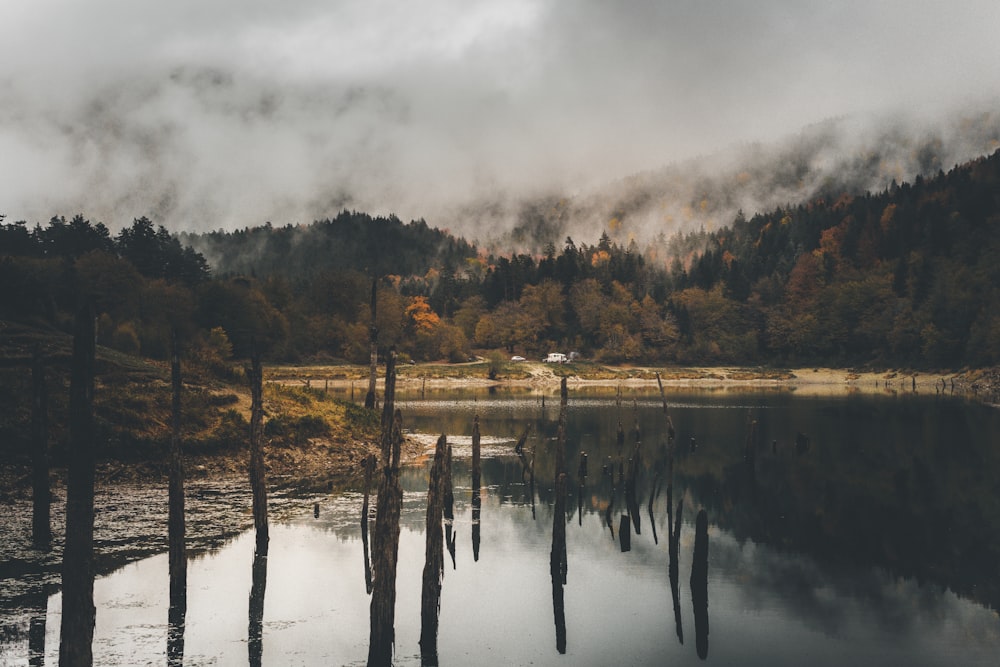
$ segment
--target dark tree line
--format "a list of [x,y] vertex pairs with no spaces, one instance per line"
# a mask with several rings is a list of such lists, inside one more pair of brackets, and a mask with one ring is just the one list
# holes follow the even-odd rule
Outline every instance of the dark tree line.
[[[263,227],[182,237],[214,260],[213,277],[203,256],[143,217],[113,237],[102,223],[54,218],[48,226],[0,223],[0,313],[7,318],[47,322],[67,329],[80,290],[96,296],[99,313],[98,342],[128,352],[167,358],[169,323],[206,362],[248,356],[252,339],[269,359],[292,361],[343,359],[362,364],[370,358],[369,332],[376,327],[380,351],[395,347],[404,359],[464,361],[475,348],[534,356],[558,349],[609,362],[670,363],[871,364],[935,368],[1000,364],[1000,152],[928,178],[862,195],[841,195],[735,219],[728,227],[658,237],[644,245],[616,242],[605,232],[593,246],[566,238],[559,247],[552,241],[537,253],[483,254],[466,241],[425,224],[348,212],[307,226]],[[373,279],[378,309],[370,308]]]

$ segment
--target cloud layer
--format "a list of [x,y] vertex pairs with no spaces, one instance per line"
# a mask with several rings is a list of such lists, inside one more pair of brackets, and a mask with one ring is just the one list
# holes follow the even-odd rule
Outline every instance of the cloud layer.
[[1000,43],[992,33],[1000,21],[1000,5],[992,1],[946,2],[738,2],[701,1],[606,3],[595,0],[435,0],[419,3],[365,1],[272,3],[262,0],[154,3],[119,0],[15,0],[0,7],[3,53],[0,65],[0,210],[12,219],[43,221],[53,214],[84,213],[115,228],[145,214],[177,231],[310,221],[346,207],[428,221],[474,237],[514,224],[510,216],[491,217],[489,230],[473,225],[484,205],[510,212],[510,202],[583,192],[618,178],[750,142],[774,140],[822,119],[847,115],[859,118],[905,110],[928,118],[995,101],[1000,92]]

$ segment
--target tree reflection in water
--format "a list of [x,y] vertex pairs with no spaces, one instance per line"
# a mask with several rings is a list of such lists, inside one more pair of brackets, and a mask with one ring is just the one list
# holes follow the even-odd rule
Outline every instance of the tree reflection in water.
[[708,654],[708,637],[709,631],[707,582],[708,570],[708,521],[707,512],[703,509],[697,514],[695,540],[691,576],[690,580],[692,601],[695,622],[696,650],[699,658],[706,659]]
[[267,574],[267,552],[255,550],[252,568],[252,582],[249,600],[248,646],[249,658],[250,667],[259,667],[262,663],[263,644],[262,639],[262,625]]
[[28,606],[31,610],[29,625],[28,647],[29,663],[30,667],[40,667],[44,665],[45,653],[45,638],[47,618],[48,591],[44,585],[39,587],[37,592],[29,601]]

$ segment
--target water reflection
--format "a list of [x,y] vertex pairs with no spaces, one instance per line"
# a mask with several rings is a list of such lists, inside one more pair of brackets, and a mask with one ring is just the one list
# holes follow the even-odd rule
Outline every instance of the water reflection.
[[255,550],[252,567],[252,582],[249,601],[248,645],[249,661],[250,667],[258,667],[262,664],[263,644],[262,639],[264,604],[267,576],[268,555],[266,551],[259,551]]
[[678,501],[676,512],[673,518],[674,523],[672,529],[669,517],[673,514],[670,510],[670,501],[668,496],[668,573],[671,590],[676,635],[681,645],[684,641],[683,627],[680,603],[679,584],[679,549],[683,508],[683,497]]
[[454,491],[452,477],[452,447],[449,443],[446,449],[442,480],[443,508],[442,513],[445,526],[445,545],[451,558],[453,569],[457,569],[456,556],[456,544],[457,536],[454,532]]
[[690,580],[692,603],[695,625],[696,649],[698,657],[703,660],[707,658],[709,645],[708,641],[709,629],[708,602],[708,518],[707,513],[703,508],[697,515],[695,531],[695,540],[692,567]]
[[443,571],[443,538],[442,527],[444,502],[442,484],[443,471],[447,441],[446,436],[442,434],[438,440],[431,469],[428,489],[425,528],[426,542],[424,567],[422,576],[420,648],[422,665],[436,666],[438,662],[437,638]]
[[363,550],[364,572],[366,592],[370,595],[373,590],[373,580],[368,538],[370,517],[369,502],[369,495],[371,487],[372,476],[377,464],[375,456],[371,454],[365,459],[364,490],[364,496],[360,521],[361,535]]
[[475,414],[473,422],[472,439],[472,494],[471,498],[472,508],[472,545],[474,561],[478,562],[480,553],[481,533],[481,437],[479,423],[479,415]]
[[180,582],[176,582],[173,573],[170,578],[170,601],[168,609],[167,652],[167,662],[169,667],[182,667],[184,659],[185,622],[187,609],[186,594],[186,578]]
[[[812,664],[993,664],[1000,644],[1000,625],[994,612],[967,599],[971,595],[989,605],[996,590],[997,514],[993,500],[999,457],[990,444],[1000,421],[992,414],[900,400],[886,405],[763,402],[753,408],[758,431],[753,478],[745,462],[747,400],[732,408],[670,407],[682,443],[673,477],[668,474],[670,450],[649,445],[663,440],[663,414],[654,402],[637,413],[644,439],[636,471],[636,499],[647,504],[648,525],[637,535],[628,516],[631,550],[623,555],[605,528],[616,482],[628,471],[617,456],[615,408],[605,409],[605,420],[591,420],[596,407],[575,411],[571,400],[566,421],[568,460],[585,450],[598,469],[580,494],[578,483],[559,491],[551,426],[538,427],[519,457],[510,449],[525,426],[518,409],[478,403],[484,434],[510,433],[513,437],[494,446],[484,437],[480,510],[490,516],[476,568],[470,551],[460,549],[442,592],[437,650],[443,663],[461,663],[473,654],[481,664],[690,664],[705,656],[720,664],[799,664],[808,655]],[[268,652],[278,663],[363,664],[369,621],[364,581],[351,564],[363,557],[357,522],[361,486],[341,519],[334,508],[313,520],[311,499],[301,504],[305,522],[273,532],[268,567]],[[221,551],[209,579],[202,571],[216,556],[193,565],[185,653],[189,664],[223,663],[245,654],[247,570],[253,539],[250,535],[234,548]],[[405,470],[395,665],[418,661],[420,568],[425,547],[425,470]],[[114,626],[119,647],[135,637],[131,663],[162,662],[166,590],[150,622]],[[120,617],[135,616],[137,598],[97,596],[103,625],[118,604]],[[565,570],[558,569],[558,526],[565,528],[567,560],[574,560],[574,581],[582,583],[566,595]],[[470,479],[470,440],[456,440],[453,450],[456,479]],[[107,587],[130,592],[144,579],[164,581],[167,566],[156,576],[115,573]],[[451,411],[407,418],[419,430],[451,428]],[[527,492],[532,452],[538,472],[537,522],[532,522]],[[453,527],[470,526],[473,510],[467,494],[455,502]],[[99,627],[95,663],[123,664],[108,657],[109,630]],[[798,457],[793,444],[797,432],[812,434],[810,451]],[[235,593],[222,587],[228,568],[242,576]],[[472,406],[455,421],[455,433],[468,434]],[[560,498],[579,515],[555,521]],[[148,652],[141,639],[151,624],[159,628]],[[228,634],[219,617],[236,618],[240,626]],[[612,518],[618,525],[625,502],[615,503]],[[608,619],[630,618],[607,633]],[[651,528],[669,537],[659,546]],[[673,611],[675,633],[665,628]],[[552,625],[560,655],[552,649]]]
[[28,655],[30,667],[42,667],[45,663],[45,648],[48,594],[43,585],[38,590],[36,594],[31,597],[26,605],[30,611],[30,615],[28,635]]

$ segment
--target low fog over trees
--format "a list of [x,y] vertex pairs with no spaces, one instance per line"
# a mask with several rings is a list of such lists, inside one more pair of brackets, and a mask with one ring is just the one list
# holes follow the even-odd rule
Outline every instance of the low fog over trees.
[[378,344],[418,360],[466,360],[473,352],[497,349],[536,357],[554,349],[579,351],[588,359],[628,363],[875,364],[939,368],[1000,363],[1000,152],[950,170],[874,193],[823,198],[746,217],[741,211],[728,226],[639,242],[621,236],[612,219],[595,243],[552,239],[536,252],[488,253],[421,220],[409,223],[350,211],[309,225],[255,228],[177,237],[143,217],[113,236],[104,224],[78,216],[29,227],[25,222],[0,223],[1,317],[66,329],[80,292],[98,297],[98,343],[132,353],[165,359],[170,325],[176,327],[207,361],[247,356],[251,338],[275,361],[367,360],[371,285],[376,280]]

